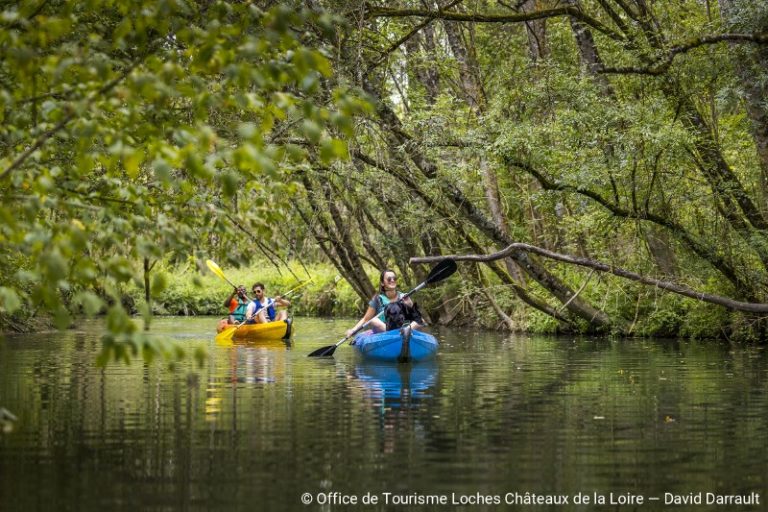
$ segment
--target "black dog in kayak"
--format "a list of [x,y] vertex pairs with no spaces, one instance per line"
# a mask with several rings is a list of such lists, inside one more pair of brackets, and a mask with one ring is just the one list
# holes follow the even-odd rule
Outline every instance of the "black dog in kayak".
[[402,300],[389,303],[386,307],[384,311],[386,327],[387,331],[392,330],[399,329],[405,325],[409,324],[413,321],[423,325],[424,321],[416,303],[407,303]]
[[400,353],[398,357],[398,363],[410,362],[410,353],[411,323],[414,321],[423,325],[424,321],[416,303],[406,303],[403,299],[387,304],[384,311],[387,331],[399,329],[401,334],[402,344]]

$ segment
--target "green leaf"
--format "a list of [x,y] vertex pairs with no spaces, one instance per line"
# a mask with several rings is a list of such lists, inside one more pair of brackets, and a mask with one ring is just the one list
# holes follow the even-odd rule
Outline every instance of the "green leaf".
[[322,130],[320,126],[315,122],[309,119],[305,119],[302,123],[302,131],[305,137],[311,142],[317,144],[320,140],[322,134]]
[[0,287],[0,310],[1,310],[8,314],[12,314],[19,310],[22,304],[18,294],[14,289],[6,287]]
[[49,280],[53,282],[59,281],[65,279],[68,272],[68,264],[57,248],[44,253],[41,257],[41,262]]
[[127,174],[130,178],[134,179],[138,176],[141,164],[143,160],[143,152],[140,150],[134,150],[128,155],[123,157],[123,163],[125,170]]
[[105,304],[104,300],[92,292],[85,291],[80,293],[75,297],[75,302],[81,304],[85,313],[88,317],[92,317],[100,313]]
[[232,197],[236,194],[238,190],[240,185],[238,175],[233,172],[227,171],[220,174],[220,178],[223,190],[224,195],[227,197]]
[[164,291],[165,291],[168,285],[167,278],[164,272],[156,272],[153,277],[152,282],[150,288],[152,295],[158,295]]
[[152,166],[154,170],[156,178],[160,181],[165,184],[170,184],[171,180],[171,175],[172,167],[166,160],[162,159],[157,159],[152,162]]
[[320,150],[320,157],[323,162],[327,164],[337,159],[347,160],[349,156],[348,148],[345,142],[339,139],[322,139]]

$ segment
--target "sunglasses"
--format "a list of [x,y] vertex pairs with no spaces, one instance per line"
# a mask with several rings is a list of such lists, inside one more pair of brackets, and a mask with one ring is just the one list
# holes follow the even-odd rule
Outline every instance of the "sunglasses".
[[263,293],[263,290],[255,289],[254,290],[253,288],[252,293]]
[[397,277],[386,277],[385,280],[387,282],[395,282],[397,281]]

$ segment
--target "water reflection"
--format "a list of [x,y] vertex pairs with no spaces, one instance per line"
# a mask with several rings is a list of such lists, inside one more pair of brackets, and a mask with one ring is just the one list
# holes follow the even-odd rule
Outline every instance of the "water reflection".
[[342,346],[331,359],[307,358],[312,350],[336,341],[344,328],[327,321],[304,319],[294,343],[215,345],[208,319],[157,319],[157,332],[170,334],[189,350],[206,347],[209,357],[203,369],[186,360],[171,371],[160,362],[94,367],[101,327],[53,335],[16,337],[0,341],[0,406],[14,414],[13,431],[0,434],[0,510],[38,510],[51,503],[68,510],[234,510],[297,510],[301,491],[335,490],[355,493],[393,491],[520,493],[632,492],[648,494],[703,492],[759,493],[768,500],[768,360],[764,349],[701,342],[502,336],[470,330],[443,330],[437,360],[406,366],[358,361],[350,347]]
[[416,364],[402,364],[382,362],[358,362],[354,368],[353,374],[359,381],[366,391],[369,399],[375,404],[383,409],[392,408],[410,408],[418,405],[419,401],[432,395],[432,387],[434,386],[438,371],[438,365],[432,361]]
[[415,439],[423,441],[427,428],[425,421],[429,416],[423,413],[429,408],[430,400],[434,395],[439,366],[433,361],[416,364],[401,364],[384,362],[362,361],[356,363],[351,372],[352,379],[363,392],[364,401],[374,414],[379,442],[379,453],[387,455],[407,452]]
[[228,340],[224,343],[217,339],[214,345],[218,348],[211,353],[206,391],[205,407],[206,421],[216,422],[223,411],[230,410],[236,425],[238,413],[239,395],[249,393],[249,389],[256,385],[273,385],[284,380],[287,372],[290,372],[288,357],[293,343],[289,340],[262,340],[258,341],[238,340]]

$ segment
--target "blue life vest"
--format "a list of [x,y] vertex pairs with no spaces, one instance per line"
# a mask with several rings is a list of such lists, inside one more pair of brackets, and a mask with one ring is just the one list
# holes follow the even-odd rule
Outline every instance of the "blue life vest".
[[[276,317],[276,311],[274,307],[274,300],[271,298],[267,298],[268,304],[266,307],[266,315],[269,321],[274,321]],[[254,316],[264,307],[259,300],[254,300],[255,308],[253,312]]]

